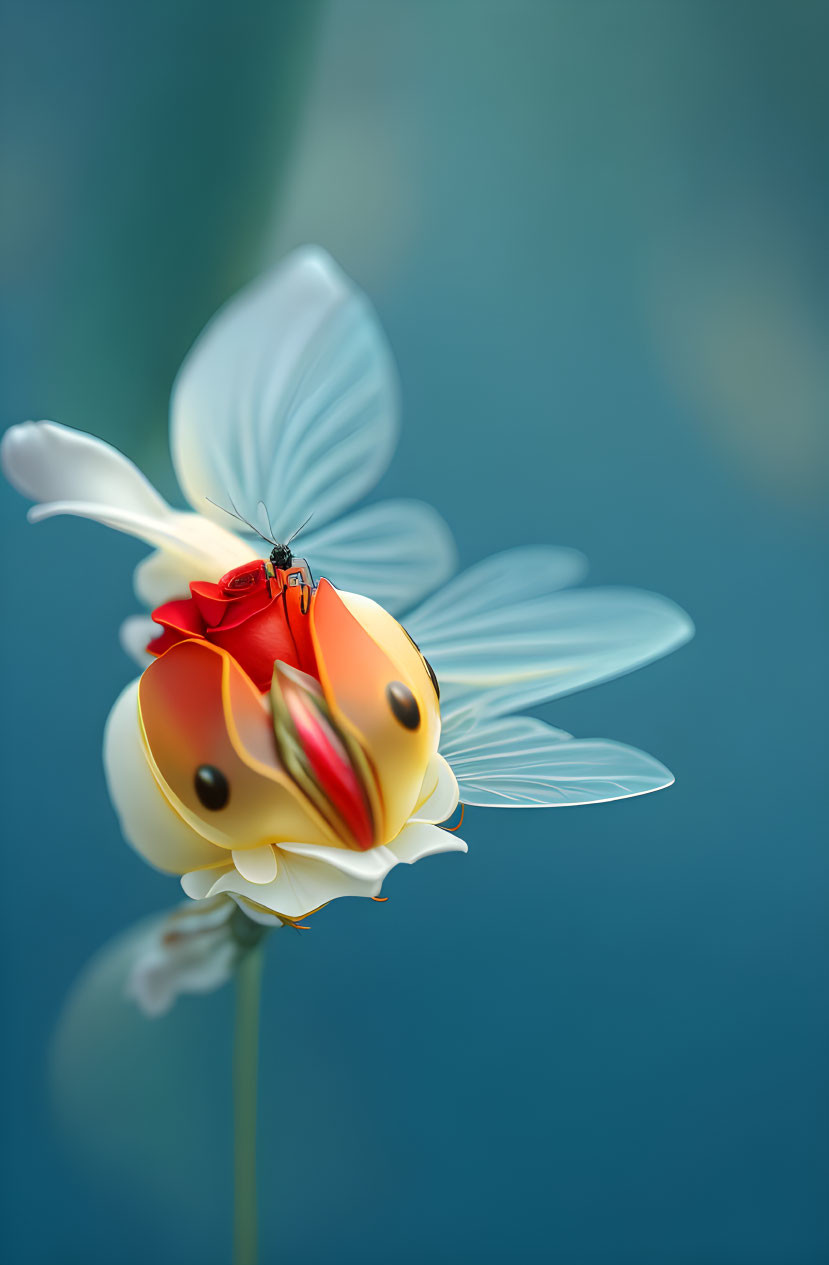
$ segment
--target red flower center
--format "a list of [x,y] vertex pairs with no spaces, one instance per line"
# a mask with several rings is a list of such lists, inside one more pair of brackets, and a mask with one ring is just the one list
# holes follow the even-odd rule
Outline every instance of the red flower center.
[[270,689],[274,662],[279,660],[319,679],[310,631],[309,615],[312,591],[307,574],[301,566],[284,571],[270,568],[260,559],[229,571],[218,583],[194,582],[190,584],[191,597],[165,603],[153,612],[153,618],[164,631],[146,646],[151,654],[158,656],[183,639],[207,640],[231,654],[263,693]]

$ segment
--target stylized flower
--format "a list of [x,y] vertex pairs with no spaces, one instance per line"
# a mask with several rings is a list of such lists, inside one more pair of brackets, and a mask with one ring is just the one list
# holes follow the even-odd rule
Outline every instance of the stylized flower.
[[338,591],[322,579],[309,607],[308,620],[317,657],[313,676],[276,661],[269,699],[264,699],[230,654],[193,638],[174,645],[122,694],[108,721],[105,748],[107,778],[126,838],[157,867],[182,874],[184,891],[198,899],[227,892],[260,915],[268,909],[285,921],[298,919],[340,894],[375,895],[391,867],[442,851],[465,849],[465,844],[434,824],[451,815],[458,801],[457,784],[449,766],[437,752],[440,725],[437,693],[422,657],[395,619],[370,599]]
[[[340,895],[375,896],[393,866],[466,845],[440,826],[459,802],[500,807],[542,807],[595,802],[651,792],[674,780],[662,764],[633,748],[603,740],[578,740],[518,711],[631,670],[674,649],[692,634],[688,616],[662,597],[633,590],[571,588],[585,573],[580,554],[542,546],[511,550],[474,567],[442,587],[454,566],[451,540],[436,513],[416,502],[384,502],[335,521],[336,515],[370,488],[388,461],[396,428],[396,383],[385,341],[368,306],[323,253],[305,249],[239,296],[213,320],[186,359],[172,395],[171,435],[174,464],[194,512],[172,511],[124,456],[98,441],[50,423],[28,423],[6,433],[2,455],[7,476],[37,504],[31,519],[62,513],[83,514],[139,536],[157,549],[137,570],[136,587],[163,630],[143,616],[127,622],[123,640],[144,666],[147,643],[158,658],[123,692],[108,720],[104,751],[109,787],[128,840],[157,867],[181,875],[185,893],[199,901],[227,893],[256,918],[292,921]],[[315,526],[301,541],[312,571],[332,582],[290,593],[282,573],[267,569],[251,536],[228,530],[221,504],[266,515],[256,530],[282,541],[312,512]]]

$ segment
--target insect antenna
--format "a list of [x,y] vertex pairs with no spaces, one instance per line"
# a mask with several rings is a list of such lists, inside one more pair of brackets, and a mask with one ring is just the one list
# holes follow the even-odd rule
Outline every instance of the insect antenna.
[[300,534],[310,521],[313,516],[313,511],[296,530],[291,535],[285,543],[288,545]]
[[[230,497],[228,498],[233,509],[229,510],[207,497],[206,500],[217,508],[245,525],[255,534],[267,543],[276,546],[277,542],[270,536],[265,535],[252,523],[239,513],[234,503]],[[268,519],[269,528],[270,526],[270,520]]]
[[268,508],[264,501],[260,500],[257,505],[264,511],[270,534],[271,541],[275,546],[277,543]]
[[[258,535],[261,539],[274,546],[278,543],[273,537],[271,527],[271,535],[269,536],[264,533],[252,523],[241,515],[232,499],[228,497],[229,500],[236,517]],[[268,524],[270,529],[270,521],[268,517]]]

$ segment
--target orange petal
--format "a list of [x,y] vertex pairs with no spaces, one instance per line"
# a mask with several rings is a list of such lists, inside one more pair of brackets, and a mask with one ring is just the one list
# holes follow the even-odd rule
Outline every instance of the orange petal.
[[[202,836],[227,849],[246,849],[284,840],[330,844],[333,833],[285,771],[278,758],[270,714],[254,684],[229,654],[205,642],[185,641],[174,646],[147,668],[139,683],[139,714],[150,765],[158,784],[176,812]],[[218,808],[207,807],[197,791],[196,770],[208,765],[225,779],[229,792],[225,803]]]
[[335,723],[357,740],[373,771],[378,804],[372,804],[375,820],[383,823],[378,842],[387,842],[400,831],[416,802],[430,758],[437,747],[440,727],[438,701],[422,658],[396,620],[375,603],[355,595],[338,593],[326,580],[321,580],[311,606],[311,625],[320,682]]

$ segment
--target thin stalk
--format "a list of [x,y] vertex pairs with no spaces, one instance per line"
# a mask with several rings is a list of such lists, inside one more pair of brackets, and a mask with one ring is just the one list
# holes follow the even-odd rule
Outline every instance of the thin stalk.
[[234,1126],[234,1265],[258,1265],[258,1234],[256,1160],[256,1137],[259,1021],[263,951],[260,943],[243,955],[237,970],[236,991],[236,1007],[233,1064]]

